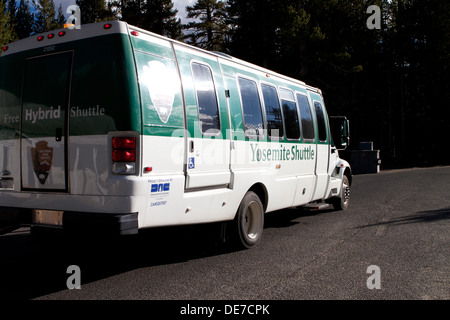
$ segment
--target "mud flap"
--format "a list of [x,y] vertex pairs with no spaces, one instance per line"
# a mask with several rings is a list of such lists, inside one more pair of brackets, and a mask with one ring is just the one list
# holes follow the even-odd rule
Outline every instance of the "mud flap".
[[6,208],[0,208],[0,235],[2,235],[8,233],[17,229],[21,227],[20,223],[19,214],[19,210],[12,209]]
[[6,234],[15,230],[21,227],[19,226],[21,225],[13,224],[6,224],[0,223],[0,235]]

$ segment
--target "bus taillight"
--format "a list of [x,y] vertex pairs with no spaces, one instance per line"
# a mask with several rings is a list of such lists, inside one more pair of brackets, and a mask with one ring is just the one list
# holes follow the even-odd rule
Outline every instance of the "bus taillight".
[[112,140],[113,149],[135,149],[136,147],[136,138],[134,137],[114,137]]
[[134,162],[136,159],[136,154],[135,150],[113,150],[112,158],[114,162]]
[[114,173],[119,174],[134,174],[136,171],[136,137],[112,137],[112,157],[113,165],[112,169]]

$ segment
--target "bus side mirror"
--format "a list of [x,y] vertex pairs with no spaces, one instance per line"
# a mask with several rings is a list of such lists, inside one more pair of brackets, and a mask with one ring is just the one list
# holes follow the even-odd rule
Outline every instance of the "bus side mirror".
[[350,143],[349,126],[349,120],[344,116],[330,116],[330,127],[333,140],[337,149],[340,150],[344,150],[348,147]]

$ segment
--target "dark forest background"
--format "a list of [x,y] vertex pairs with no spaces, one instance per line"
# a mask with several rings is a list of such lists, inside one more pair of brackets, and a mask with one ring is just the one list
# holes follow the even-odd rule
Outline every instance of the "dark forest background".
[[[381,151],[382,168],[450,164],[450,143],[447,131],[450,127],[450,0],[289,0],[200,0],[185,9],[190,22],[181,23],[171,0],[76,0],[81,12],[81,24],[118,19],[154,32],[209,50],[220,51],[301,80],[322,89],[329,115],[347,115],[351,126],[351,149],[357,149],[360,141],[374,141],[374,148]],[[0,45],[42,32],[61,27],[67,19],[64,15],[67,8],[55,8],[53,0],[0,0]],[[366,10],[371,5],[377,5],[381,10],[380,28],[371,29],[366,25],[374,13]]]

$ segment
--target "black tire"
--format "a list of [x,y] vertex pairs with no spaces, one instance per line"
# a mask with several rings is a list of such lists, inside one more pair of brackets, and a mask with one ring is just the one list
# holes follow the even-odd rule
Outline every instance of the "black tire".
[[235,218],[232,223],[232,241],[239,247],[248,249],[255,246],[260,240],[262,236],[264,225],[264,207],[259,197],[253,192],[249,190],[244,197],[239,207]]
[[333,206],[335,210],[346,210],[348,207],[350,199],[350,186],[348,178],[345,174],[342,180],[342,184],[340,193],[338,197],[333,201]]

